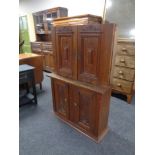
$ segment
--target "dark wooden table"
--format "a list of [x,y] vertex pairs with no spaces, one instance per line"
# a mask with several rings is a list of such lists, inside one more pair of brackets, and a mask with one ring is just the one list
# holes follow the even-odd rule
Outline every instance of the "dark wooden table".
[[[36,89],[35,84],[34,71],[35,67],[25,64],[21,65],[19,65],[19,85],[21,85],[25,84],[27,86],[26,89],[26,93],[23,91],[19,91],[20,95],[19,93],[19,104],[20,106],[32,101],[33,102],[36,104],[37,104],[37,100]],[[32,87],[33,91],[31,94],[29,90],[29,85],[33,86]]]

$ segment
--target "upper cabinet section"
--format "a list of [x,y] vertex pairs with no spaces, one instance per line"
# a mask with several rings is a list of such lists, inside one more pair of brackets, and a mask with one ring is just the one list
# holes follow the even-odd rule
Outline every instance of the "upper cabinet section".
[[100,85],[109,84],[110,80],[110,74],[112,55],[115,33],[115,24],[105,23],[107,24],[101,24],[98,23],[94,24],[81,25],[65,26],[60,26],[60,25],[53,28],[53,38],[54,52],[56,55],[56,71],[59,75],[73,79],[93,84],[98,85]]
[[106,5],[106,9],[105,20],[116,23],[118,28],[118,37],[121,38],[132,38],[134,39],[135,20],[135,0],[125,0],[127,1],[121,0],[107,0]]
[[52,23],[53,19],[61,17],[65,17],[68,16],[68,12],[67,8],[57,7],[58,8],[54,8],[38,12],[34,13],[33,12],[34,22],[35,26],[36,34],[50,34],[51,32],[52,27]]

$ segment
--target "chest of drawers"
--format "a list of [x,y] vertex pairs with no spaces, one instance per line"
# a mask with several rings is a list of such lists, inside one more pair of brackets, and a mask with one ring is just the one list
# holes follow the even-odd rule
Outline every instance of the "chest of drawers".
[[112,68],[111,75],[111,80],[112,90],[115,92],[119,92],[127,96],[127,100],[129,104],[130,103],[132,98],[133,92],[134,81],[135,73],[135,45],[134,40],[124,39],[118,39],[116,47],[114,51],[113,58]]

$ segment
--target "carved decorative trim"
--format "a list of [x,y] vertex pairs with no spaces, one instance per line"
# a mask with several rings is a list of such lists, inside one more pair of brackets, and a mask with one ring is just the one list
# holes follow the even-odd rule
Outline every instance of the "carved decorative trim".
[[70,32],[71,33],[72,32],[72,28],[70,27],[57,27],[56,29],[56,33],[66,33]]
[[100,25],[83,25],[85,26],[81,26],[80,31],[81,32],[90,32],[88,31],[93,32],[101,32],[101,28]]

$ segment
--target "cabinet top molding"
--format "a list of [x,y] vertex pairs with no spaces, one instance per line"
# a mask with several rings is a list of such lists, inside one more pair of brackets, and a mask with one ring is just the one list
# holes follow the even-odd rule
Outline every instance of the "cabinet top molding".
[[77,25],[90,24],[88,23],[93,24],[101,24],[102,22],[102,17],[94,15],[89,14],[85,14],[85,15],[74,16],[70,17],[64,17],[58,18],[53,20],[52,23],[54,26],[69,25]]

